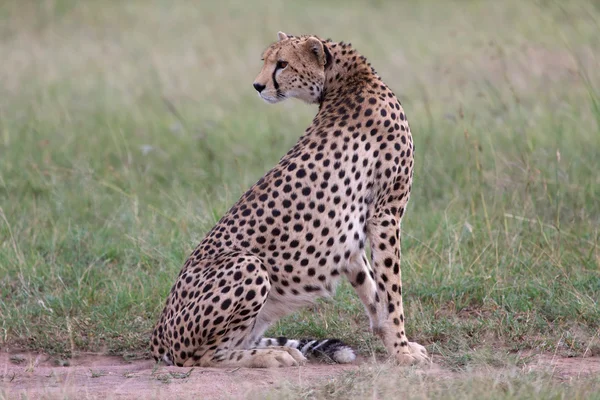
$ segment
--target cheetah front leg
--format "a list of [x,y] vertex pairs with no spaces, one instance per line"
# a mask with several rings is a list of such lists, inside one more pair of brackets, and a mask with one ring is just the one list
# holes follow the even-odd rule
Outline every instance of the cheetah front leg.
[[366,252],[363,251],[356,254],[350,258],[347,269],[344,271],[349,281],[357,293],[369,317],[371,329],[375,332],[378,332],[379,328],[388,316],[384,309],[384,303],[380,297],[375,280],[375,275],[367,259]]
[[373,330],[382,340],[387,350],[401,364],[412,364],[421,362],[430,361],[426,348],[414,342],[409,342],[405,334],[402,295],[402,286],[400,265],[401,253],[400,246],[401,220],[388,210],[380,213],[369,221],[367,230],[372,252],[372,265],[376,287],[376,296],[381,303],[376,309],[379,315],[374,319]]

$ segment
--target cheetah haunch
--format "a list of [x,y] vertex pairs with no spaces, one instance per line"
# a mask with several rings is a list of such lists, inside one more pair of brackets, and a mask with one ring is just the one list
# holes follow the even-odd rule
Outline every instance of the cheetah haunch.
[[[180,366],[251,367],[276,367],[302,364],[308,354],[321,353],[340,363],[354,361],[354,352],[338,340],[295,340],[262,338],[265,330],[278,319],[325,296],[333,294],[339,277],[344,274],[356,290],[369,316],[371,327],[399,363],[406,364],[429,360],[425,347],[408,341],[405,334],[400,263],[401,223],[412,186],[414,147],[408,123],[399,101],[362,56],[348,44],[326,41],[314,36],[288,36],[280,31],[278,38],[263,54],[264,64],[253,85],[264,101],[275,103],[291,97],[319,105],[319,112],[296,145],[226,213],[189,257],[179,275],[151,337],[151,349],[155,359]],[[368,239],[372,251],[371,262],[367,259],[365,248]]]

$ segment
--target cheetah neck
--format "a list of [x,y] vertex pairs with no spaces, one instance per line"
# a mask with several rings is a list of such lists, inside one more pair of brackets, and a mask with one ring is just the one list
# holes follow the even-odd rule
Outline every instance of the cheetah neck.
[[374,70],[370,65],[365,57],[361,55],[347,43],[324,42],[323,43],[330,55],[325,70],[325,82],[321,96],[320,103],[321,107],[325,103],[334,99],[339,99],[340,96],[349,95],[357,92],[361,86],[367,86],[373,83],[374,80],[379,81],[379,78]]

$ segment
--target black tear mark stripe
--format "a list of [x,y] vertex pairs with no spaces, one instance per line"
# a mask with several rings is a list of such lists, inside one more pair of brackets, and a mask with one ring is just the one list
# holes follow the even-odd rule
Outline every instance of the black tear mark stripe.
[[279,85],[276,80],[276,73],[278,69],[276,66],[273,72],[272,77],[274,87],[279,93]]
[[326,63],[325,63],[324,67],[326,70],[328,66],[331,65],[332,60],[332,56],[331,53],[325,43],[323,43],[323,47],[326,59]]
[[[272,74],[272,78],[275,90],[276,90],[277,94],[277,96],[280,96],[279,84],[277,83],[276,78],[276,74],[278,69],[277,65],[278,65],[277,61],[274,70]],[[280,59],[278,57],[279,51],[277,51],[277,53],[275,54],[275,58],[276,60]]]

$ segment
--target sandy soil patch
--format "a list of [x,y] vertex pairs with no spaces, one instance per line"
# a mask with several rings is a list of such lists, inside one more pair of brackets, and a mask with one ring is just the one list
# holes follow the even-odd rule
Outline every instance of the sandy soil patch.
[[[47,355],[22,352],[4,352],[0,352],[0,370],[1,394],[9,398],[38,398],[49,399],[69,397],[80,399],[109,398],[114,399],[191,398],[214,399],[240,399],[254,393],[275,388],[284,382],[295,384],[304,384],[326,380],[346,371],[358,369],[362,364],[372,361],[363,358],[350,365],[330,365],[313,362],[301,367],[274,369],[247,369],[185,368],[158,366],[151,360],[138,360],[128,361],[120,357],[106,356],[94,354],[80,355],[69,360],[65,367],[61,361]],[[575,379],[588,375],[600,375],[600,357],[574,358],[555,357],[551,355],[533,356],[530,362],[524,367],[524,371],[539,370],[550,371],[559,379]],[[434,364],[424,368],[424,373],[442,378],[448,378],[456,374],[441,367],[434,359]]]

